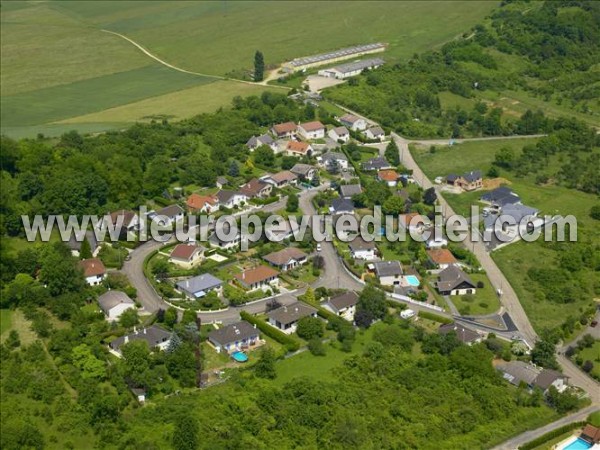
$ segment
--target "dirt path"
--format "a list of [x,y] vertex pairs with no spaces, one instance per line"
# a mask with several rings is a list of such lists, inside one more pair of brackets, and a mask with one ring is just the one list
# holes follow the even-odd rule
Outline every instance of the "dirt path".
[[[102,32],[108,33],[124,39],[136,47],[146,55],[161,64],[169,68],[183,73],[225,81],[230,81],[257,86],[266,85],[266,82],[257,83],[249,81],[209,74],[191,71],[175,66],[161,59],[130,38],[122,34],[110,30],[102,29]],[[288,90],[288,88],[283,86],[269,86],[275,88]],[[271,76],[273,72],[268,75]]]

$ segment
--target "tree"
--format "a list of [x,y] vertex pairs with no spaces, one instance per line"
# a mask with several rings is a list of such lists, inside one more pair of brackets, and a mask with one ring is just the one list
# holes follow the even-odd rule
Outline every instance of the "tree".
[[545,340],[540,340],[536,342],[536,343],[531,353],[532,362],[543,367],[551,369],[558,369],[558,364],[555,357],[555,346],[552,342]]
[[254,371],[256,376],[261,378],[272,379],[276,378],[277,375],[275,367],[275,363],[276,359],[274,351],[270,348],[267,347],[262,349],[259,359],[254,367]]
[[165,311],[164,316],[164,322],[167,326],[172,327],[177,323],[177,311],[174,307],[170,307]]
[[21,343],[18,331],[13,329],[14,330],[11,330],[5,342],[6,346],[10,349],[14,349],[20,346]]
[[167,354],[166,359],[166,366],[171,376],[179,381],[182,386],[187,387],[194,387],[196,380],[196,365],[194,345],[186,342],[179,345]]
[[121,346],[120,350],[123,357],[122,360],[125,376],[135,385],[144,385],[143,381],[146,377],[146,373],[149,369],[150,365],[150,351],[146,342],[141,340],[136,340],[127,343]]
[[394,166],[398,166],[400,164],[399,151],[399,150],[394,139],[392,139],[385,149],[385,154],[384,152],[385,157],[390,164]]
[[73,348],[72,353],[73,365],[80,370],[82,378],[86,380],[91,379],[100,380],[104,378],[106,374],[104,363],[93,355],[89,346],[85,344],[82,344]]
[[175,420],[174,429],[172,439],[172,443],[174,450],[197,450],[199,443],[199,427],[197,421],[188,411],[177,416]]
[[[361,322],[363,327],[368,327],[373,320],[384,318],[387,312],[385,293],[373,286],[367,286],[361,292],[357,306],[357,313]],[[355,315],[355,320],[358,325],[358,321]]]
[[313,305],[317,303],[314,289],[312,287],[308,287],[308,288],[305,294],[304,295],[304,300],[306,303],[313,304]]
[[423,200],[425,204],[432,206],[434,205],[437,199],[437,195],[434,188],[432,187],[427,189],[424,193]]
[[386,199],[382,206],[382,210],[384,213],[389,215],[400,214],[404,212],[405,206],[404,200],[400,196],[396,195],[392,195]]
[[311,353],[316,356],[325,356],[326,352],[325,348],[320,338],[312,338],[308,343],[308,348]]
[[325,261],[324,257],[320,255],[315,255],[312,260],[313,268],[320,270],[324,268],[325,266]]
[[40,279],[48,288],[49,293],[54,296],[69,292],[82,290],[84,286],[84,280],[82,271],[77,265],[68,248],[63,242],[57,242],[44,248],[45,252],[41,259],[41,264]]
[[256,164],[264,166],[270,168],[274,167],[275,161],[275,156],[273,151],[270,147],[265,145],[262,145],[256,149],[254,153],[254,159]]
[[228,170],[228,174],[232,177],[238,177],[240,173],[239,167],[238,163],[234,160],[232,160]]
[[494,164],[509,169],[512,167],[513,162],[515,158],[515,154],[513,149],[509,147],[502,147],[496,152],[495,157]]
[[299,337],[308,341],[314,338],[319,338],[323,336],[324,332],[324,328],[323,323],[320,319],[313,317],[304,317],[298,321],[297,328],[297,333]]
[[80,255],[81,259],[87,259],[92,258],[92,253],[90,244],[87,238],[87,236],[86,235],[81,243],[80,251]]
[[590,210],[590,217],[596,220],[599,220],[600,222],[600,205],[594,205]]
[[122,327],[129,328],[133,327],[139,323],[139,318],[137,310],[131,307],[122,313],[119,319],[119,323]]
[[255,53],[254,60],[254,81],[258,82],[259,81],[263,81],[264,77],[264,68],[265,70],[264,58],[263,53],[257,50]]
[[296,212],[298,211],[299,205],[299,200],[298,195],[294,193],[290,193],[287,198],[286,207],[286,211],[291,213]]
[[591,373],[592,369],[593,371],[594,366],[593,362],[589,360],[586,360],[583,364],[581,369],[587,373]]

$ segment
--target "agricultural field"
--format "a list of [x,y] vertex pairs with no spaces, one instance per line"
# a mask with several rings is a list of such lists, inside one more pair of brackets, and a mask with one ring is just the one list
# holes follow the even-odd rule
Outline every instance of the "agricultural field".
[[[580,297],[569,303],[557,303],[539,299],[539,292],[532,288],[532,284],[528,274],[529,269],[536,268],[560,267],[559,253],[541,241],[527,243],[520,241],[509,245],[494,252],[493,257],[499,267],[510,281],[535,329],[539,331],[560,326],[569,315],[578,316],[588,308],[591,301],[590,297]],[[520,178],[507,171],[501,170],[500,175],[521,198],[523,203],[541,210],[539,215],[573,215],[578,219],[578,241],[591,244],[600,242],[600,231],[596,222],[589,217],[590,208],[598,202],[596,196],[558,185],[540,185],[535,183],[534,175]],[[451,146],[436,146],[435,152],[431,152],[429,147],[419,146],[411,146],[411,152],[419,165],[431,179],[451,173],[461,173],[469,170],[480,169],[485,174],[492,165],[496,151],[505,146],[511,147],[518,156],[523,145],[535,143],[536,139],[500,139],[488,141],[473,141]],[[467,214],[471,204],[477,204],[482,191],[460,194],[445,194],[445,198],[458,214]],[[586,272],[586,282],[598,278],[595,272]]]
[[[273,67],[288,59],[360,43],[382,41],[390,45],[384,57],[391,61],[438,46],[468,29],[490,12],[497,2],[443,2],[432,9],[428,3],[406,2],[354,2],[342,5],[336,2],[320,4],[316,15],[313,3],[289,2],[96,2],[2,2],[1,18],[2,30],[2,132],[15,137],[34,136],[38,133],[57,135],[72,129],[90,132],[124,128],[133,122],[164,118],[176,120],[229,105],[233,97],[257,94],[272,88],[223,78],[247,78],[255,50],[260,49],[265,55],[267,65]],[[131,39],[167,63],[192,73],[184,73],[161,64],[123,38],[102,30],[119,33]],[[298,23],[308,23],[320,32],[305,32],[290,36],[288,29]],[[264,21],[248,21],[249,15],[270,18]],[[339,20],[341,8],[345,19]],[[443,17],[444,27],[437,26]]]

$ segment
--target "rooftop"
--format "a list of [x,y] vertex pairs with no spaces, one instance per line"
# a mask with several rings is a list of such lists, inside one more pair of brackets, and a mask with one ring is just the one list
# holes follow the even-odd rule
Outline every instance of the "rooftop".
[[279,272],[270,267],[261,265],[256,267],[234,275],[236,279],[244,284],[249,285],[266,281],[278,276]]
[[298,67],[323,61],[324,62],[333,59],[346,57],[350,57],[355,54],[369,51],[373,51],[381,49],[385,49],[385,44],[379,43],[375,43],[371,44],[367,44],[350,47],[345,48],[330,52],[304,57],[293,59],[289,64],[295,67]]
[[349,307],[356,305],[358,302],[359,297],[357,293],[353,291],[349,291],[339,294],[331,298],[328,302],[335,310],[340,311]]
[[98,302],[100,307],[105,314],[108,314],[111,309],[120,304],[134,305],[134,301],[128,296],[124,292],[116,290],[110,290],[98,297]]
[[210,290],[218,287],[222,285],[224,282],[210,274],[206,273],[201,275],[191,278],[177,282],[176,285],[178,289],[183,290],[190,293],[196,297],[201,297],[205,295],[207,290]]
[[354,72],[358,70],[363,70],[371,67],[383,65],[385,61],[380,58],[373,58],[357,61],[355,61],[333,67],[329,70],[334,70],[343,73],[349,73]]
[[106,269],[104,265],[100,259],[96,258],[92,258],[84,260],[79,262],[80,267],[82,267],[84,272],[84,277],[89,277],[102,275],[106,273]]
[[373,263],[374,268],[376,273],[378,277],[393,276],[398,276],[403,274],[403,270],[400,261],[378,261]]
[[175,246],[170,255],[171,259],[172,258],[183,260],[188,260],[198,251],[204,251],[205,247],[198,245],[195,243],[182,243]]
[[319,121],[310,121],[312,122],[308,122],[300,124],[299,126],[303,129],[308,132],[323,129],[326,127]]
[[438,264],[454,264],[458,262],[451,252],[447,249],[430,249],[426,252],[433,263]]
[[314,314],[318,311],[316,309],[302,302],[297,302],[287,306],[283,306],[268,313],[268,317],[284,325],[287,324],[293,323],[304,317],[306,317]]
[[339,189],[340,189],[340,192],[343,197],[351,197],[358,194],[362,193],[362,188],[360,184],[350,184],[348,185],[341,185]]
[[455,323],[451,323],[449,324],[445,324],[439,327],[438,332],[441,334],[447,334],[451,332],[456,333],[457,338],[462,342],[468,344],[476,341],[482,337],[476,332]]
[[441,291],[449,291],[453,289],[457,286],[464,282],[467,283],[473,287],[475,287],[475,285],[472,281],[468,275],[455,265],[451,265],[445,269],[438,274],[439,280],[437,283],[438,289]]
[[281,266],[287,264],[292,260],[301,260],[307,258],[307,254],[297,248],[293,247],[289,247],[282,250],[265,255],[263,258],[264,259],[272,264],[277,266]]
[[247,322],[241,321],[236,323],[225,326],[216,330],[211,331],[208,335],[209,340],[214,343],[224,346],[228,344],[236,342],[245,339],[258,336],[259,332],[256,328]]
[[113,349],[118,350],[123,345],[128,342],[139,340],[142,340],[147,342],[149,348],[155,347],[159,344],[165,342],[171,338],[171,332],[154,325],[135,331],[127,335],[117,338],[109,343]]

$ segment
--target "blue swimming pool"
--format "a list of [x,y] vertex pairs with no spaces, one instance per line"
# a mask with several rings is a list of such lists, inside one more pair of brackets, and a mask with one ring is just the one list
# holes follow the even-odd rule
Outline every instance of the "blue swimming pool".
[[412,286],[416,287],[420,285],[420,281],[419,280],[416,276],[412,275],[407,275],[405,278],[405,279],[410,286]]
[[586,450],[591,448],[592,444],[580,438],[577,438],[576,440],[571,443],[567,446],[562,449],[564,450]]
[[237,351],[231,354],[231,355],[233,359],[237,362],[244,362],[248,361],[248,357],[245,353],[240,351]]

